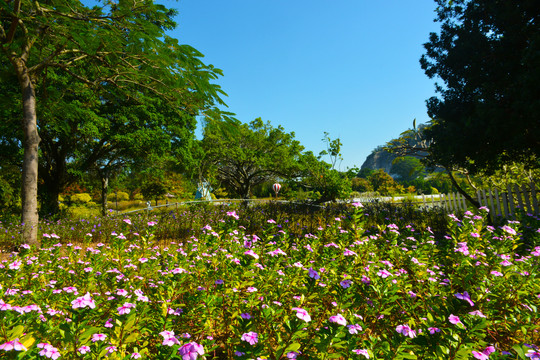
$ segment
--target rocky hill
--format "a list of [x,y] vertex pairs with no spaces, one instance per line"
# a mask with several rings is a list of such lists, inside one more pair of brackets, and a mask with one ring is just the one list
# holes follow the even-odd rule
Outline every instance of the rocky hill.
[[366,159],[362,165],[361,169],[367,168],[372,170],[383,169],[386,173],[390,174],[391,169],[393,160],[396,158],[396,155],[390,153],[382,149],[382,146],[372,151],[372,152]]

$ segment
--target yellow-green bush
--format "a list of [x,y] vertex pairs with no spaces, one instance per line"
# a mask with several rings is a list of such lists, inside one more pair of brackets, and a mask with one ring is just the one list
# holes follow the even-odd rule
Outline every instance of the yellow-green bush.
[[135,195],[134,193],[133,200],[144,200],[144,198],[142,194],[140,193],[136,193]]
[[109,198],[116,201],[128,201],[129,199],[129,194],[125,192],[119,191],[116,193],[114,193],[114,192],[109,195]]
[[75,194],[71,195],[70,200],[71,202],[79,204],[84,204],[89,202],[92,201],[90,194],[86,193],[78,193],[80,194]]

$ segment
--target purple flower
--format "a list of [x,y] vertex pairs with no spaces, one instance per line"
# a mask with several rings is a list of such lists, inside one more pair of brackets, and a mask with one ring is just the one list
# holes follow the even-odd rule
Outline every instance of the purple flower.
[[336,323],[340,325],[345,326],[347,325],[347,322],[345,318],[340,314],[337,315],[331,316],[330,315],[329,321],[333,323]]
[[316,280],[320,278],[320,277],[317,271],[312,268],[311,266],[309,270],[308,269],[308,274],[310,278],[312,278]]
[[463,294],[457,293],[455,295],[456,298],[467,301],[470,305],[470,306],[474,306],[474,302],[471,300],[470,296],[467,291],[464,291]]
[[428,329],[429,333],[433,335],[434,334],[441,331],[439,328],[435,327],[429,327]]
[[247,332],[249,333],[245,333],[241,336],[241,340],[248,342],[251,345],[253,345],[257,343],[258,341],[258,334],[254,332]]
[[401,335],[407,336],[411,338],[415,338],[416,336],[416,331],[412,330],[408,325],[399,325],[395,328],[397,332],[403,334]]
[[341,280],[340,284],[343,288],[347,288],[351,286],[352,282],[352,280],[348,279],[346,279],[342,281]]
[[306,322],[312,321],[310,316],[306,310],[302,308],[295,307],[291,309],[296,311],[296,316],[300,319]]
[[192,342],[185,344],[180,347],[178,352],[182,357],[183,360],[194,360],[196,359],[198,355],[202,355],[204,354],[204,350],[203,346],[195,342]]
[[349,331],[350,334],[356,334],[359,332],[357,331],[362,331],[362,327],[360,325],[356,324],[351,324],[353,325],[347,325],[347,327]]
[[248,313],[241,313],[240,315],[242,319],[250,319],[251,317],[252,316]]
[[528,352],[524,355],[527,357],[531,359],[532,360],[540,360],[540,352],[539,352],[535,350],[528,350]]

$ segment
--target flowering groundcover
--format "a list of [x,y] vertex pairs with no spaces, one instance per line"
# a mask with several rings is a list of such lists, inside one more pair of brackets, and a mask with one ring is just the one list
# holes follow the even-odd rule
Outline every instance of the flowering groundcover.
[[361,206],[356,204],[352,227],[345,231],[340,217],[329,219],[328,225],[300,238],[293,238],[270,218],[263,235],[247,234],[238,223],[238,215],[232,210],[218,227],[205,226],[201,235],[182,242],[171,242],[165,246],[157,246],[152,236],[153,222],[149,222],[145,235],[131,229],[129,219],[103,243],[63,244],[47,233],[40,248],[23,247],[21,252],[12,254],[0,263],[0,358],[119,359],[141,358],[162,359],[333,359],[538,359],[540,284],[538,280],[540,249],[538,236],[529,247],[520,246],[520,223],[512,221],[499,228],[486,226],[486,209],[477,215],[467,212],[462,220],[452,215],[450,231],[444,240],[437,242],[430,231],[420,232],[409,226],[401,228],[394,224],[381,224],[376,232],[364,232]]

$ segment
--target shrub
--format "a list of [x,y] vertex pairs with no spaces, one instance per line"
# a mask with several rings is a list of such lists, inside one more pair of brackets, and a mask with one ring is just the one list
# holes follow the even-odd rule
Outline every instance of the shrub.
[[119,191],[115,193],[112,193],[109,195],[110,199],[120,201],[128,201],[129,199],[129,194],[125,192],[121,191]]
[[90,194],[86,193],[81,193],[77,194],[74,194],[70,196],[70,201],[77,204],[84,204],[89,202],[92,201]]

